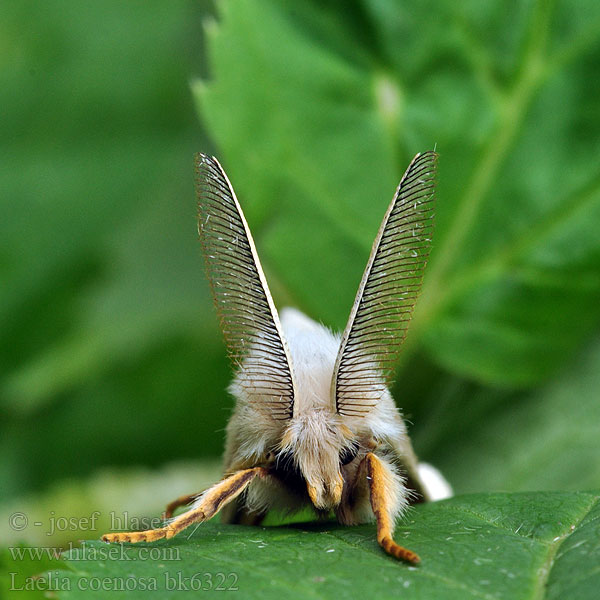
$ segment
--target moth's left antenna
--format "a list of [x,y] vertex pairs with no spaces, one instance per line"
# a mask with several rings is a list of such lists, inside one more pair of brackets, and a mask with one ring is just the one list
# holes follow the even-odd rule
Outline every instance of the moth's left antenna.
[[199,153],[195,157],[196,185],[198,200],[198,228],[204,252],[206,266],[223,332],[234,366],[241,369],[240,380],[251,401],[257,403],[274,419],[287,419],[293,415],[294,385],[289,353],[282,335],[280,322],[263,272],[249,228],[228,178],[217,159]]

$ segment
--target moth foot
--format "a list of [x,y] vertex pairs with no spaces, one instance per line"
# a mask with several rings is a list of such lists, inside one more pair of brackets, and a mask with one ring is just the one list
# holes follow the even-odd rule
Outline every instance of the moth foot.
[[389,537],[384,537],[379,543],[385,552],[398,559],[414,564],[418,564],[420,561],[420,557],[416,553],[401,546],[395,542]]
[[110,543],[117,542],[128,542],[132,543],[145,542],[150,542],[164,538],[169,537],[167,527],[137,532],[128,532],[108,533],[101,536],[102,541]]

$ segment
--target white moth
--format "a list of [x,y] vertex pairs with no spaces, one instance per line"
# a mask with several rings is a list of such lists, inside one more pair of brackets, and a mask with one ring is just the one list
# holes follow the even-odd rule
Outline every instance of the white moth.
[[[395,543],[392,538],[395,520],[412,501],[428,500],[450,495],[450,488],[438,472],[427,464],[418,465],[404,422],[389,391],[394,367],[420,288],[432,237],[433,203],[437,154],[430,152],[416,155],[402,178],[378,232],[344,333],[338,336],[293,308],[284,310],[280,322],[247,223],[228,178],[216,159],[199,153],[196,158],[199,228],[208,272],[227,345],[237,372],[229,389],[237,401],[227,428],[224,478],[204,492],[178,498],[167,507],[165,526],[149,531],[105,534],[103,540],[136,542],[170,538],[192,524],[202,522],[223,509],[225,521],[259,524],[270,509],[292,512],[309,505],[321,516],[333,511],[340,523],[350,525],[376,519],[378,543],[391,555],[416,564],[420,557]],[[190,505],[187,511],[173,518],[175,508]]]

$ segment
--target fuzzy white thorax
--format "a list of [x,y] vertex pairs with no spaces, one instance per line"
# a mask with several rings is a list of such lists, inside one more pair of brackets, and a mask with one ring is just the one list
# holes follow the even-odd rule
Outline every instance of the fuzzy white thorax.
[[336,359],[340,345],[340,335],[332,333],[328,328],[317,323],[296,309],[286,308],[281,311],[281,322],[284,334],[288,347],[296,386],[294,404],[294,417],[299,417],[307,415],[315,411],[336,412],[330,395],[331,383]]
[[264,454],[281,440],[286,426],[295,432],[301,422],[312,424],[318,419],[337,428],[341,421],[357,435],[369,435],[384,441],[388,440],[397,445],[406,437],[406,429],[389,391],[384,389],[378,401],[365,417],[341,417],[335,413],[335,403],[331,396],[331,383],[336,359],[340,343],[340,335],[332,333],[328,328],[315,322],[296,309],[286,308],[281,311],[281,324],[289,352],[296,385],[294,400],[294,417],[287,421],[279,421],[268,418],[260,404],[250,397],[244,384],[243,366],[236,375],[228,390],[236,399],[236,407],[229,429],[236,443],[238,457],[255,458]]
[[281,311],[281,322],[290,357],[296,387],[294,397],[294,416],[288,420],[274,420],[265,415],[264,408],[250,397],[244,384],[243,368],[239,371],[229,389],[236,398],[236,408],[228,427],[228,445],[226,453],[226,465],[249,463],[273,450],[290,452],[309,482],[314,477],[314,485],[334,486],[339,472],[339,450],[344,447],[350,447],[356,438],[372,438],[400,448],[407,444],[406,427],[389,392],[384,388],[379,399],[367,415],[359,417],[341,416],[336,413],[334,400],[331,396],[331,383],[340,343],[340,336],[310,319],[297,310],[288,308]]

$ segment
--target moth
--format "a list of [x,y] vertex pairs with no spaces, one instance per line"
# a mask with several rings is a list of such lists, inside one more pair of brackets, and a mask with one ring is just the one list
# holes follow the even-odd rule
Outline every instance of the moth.
[[[195,158],[199,232],[208,273],[223,332],[236,372],[229,390],[237,401],[227,428],[224,478],[205,491],[177,498],[166,507],[164,526],[147,531],[104,534],[102,539],[109,542],[141,542],[173,537],[192,524],[201,523],[222,510],[225,522],[259,524],[270,509],[292,512],[310,505],[320,517],[334,513],[340,523],[349,525],[376,520],[378,543],[388,554],[411,563],[419,563],[419,555],[393,541],[394,523],[411,502],[433,499],[438,494],[434,481],[445,483],[434,469],[417,461],[404,421],[389,391],[397,358],[418,296],[431,243],[437,154],[431,151],[416,155],[402,178],[375,239],[345,330],[339,336],[294,309],[284,309],[280,319],[267,285],[250,230],[227,175],[215,158],[199,153]],[[173,518],[176,508],[190,507]]]

